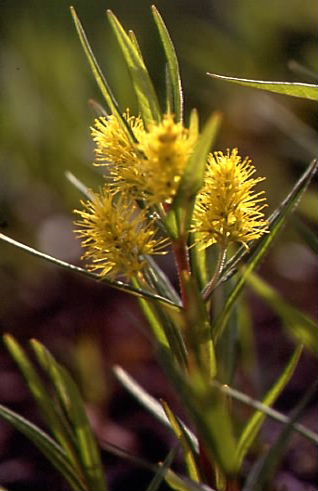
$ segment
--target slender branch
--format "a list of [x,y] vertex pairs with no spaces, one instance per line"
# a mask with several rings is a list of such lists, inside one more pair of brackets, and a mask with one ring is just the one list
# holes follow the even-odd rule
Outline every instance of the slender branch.
[[207,301],[215,288],[217,284],[219,278],[223,270],[226,258],[227,251],[226,247],[221,246],[220,249],[217,262],[216,268],[213,276],[209,283],[206,285],[202,292],[203,298],[206,302]]

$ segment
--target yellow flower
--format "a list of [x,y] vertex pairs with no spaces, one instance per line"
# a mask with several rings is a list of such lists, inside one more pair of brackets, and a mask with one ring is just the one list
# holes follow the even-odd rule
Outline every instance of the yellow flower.
[[140,211],[134,202],[121,196],[115,196],[103,189],[100,194],[92,193],[92,201],[82,202],[84,210],[74,210],[82,219],[74,223],[80,228],[75,232],[82,240],[82,246],[87,249],[82,258],[91,260],[88,270],[99,271],[100,275],[114,278],[120,275],[131,278],[143,271],[147,264],[145,255],[164,254],[163,250],[167,243],[167,239],[157,238],[157,230],[153,222],[147,221],[144,212]]
[[172,114],[164,114],[162,122],[150,124],[146,130],[140,117],[129,116],[129,110],[123,115],[136,138],[136,142],[132,142],[117,120],[115,116],[97,118],[91,132],[96,145],[96,155],[97,165],[104,165],[108,167],[113,189],[135,198],[145,200],[149,206],[161,203],[170,203],[176,192],[187,161],[194,147],[195,139],[191,137],[188,130],[180,123],[175,123]]
[[[116,116],[113,115],[105,117],[100,117],[95,120],[94,125],[91,129],[92,138],[96,145],[95,151],[96,157],[96,165],[102,165],[107,166],[114,190],[124,190],[133,194],[134,189],[141,187],[142,176],[139,169],[140,165],[141,155],[136,143],[132,141],[128,134],[118,120]],[[123,115],[136,140],[140,140],[145,132],[143,122],[140,117],[130,116],[128,109]]]
[[189,131],[183,127],[182,123],[175,123],[172,114],[165,114],[161,123],[150,125],[147,131],[139,141],[139,148],[144,156],[141,167],[145,180],[145,192],[148,196],[148,201],[152,204],[165,202],[170,203],[177,190],[182,175],[189,157],[193,150],[195,142],[194,138],[190,136]]
[[221,151],[209,155],[206,173],[203,187],[197,197],[193,218],[193,224],[191,230],[197,234],[196,241],[204,248],[218,242],[224,249],[232,242],[241,242],[247,247],[247,242],[260,237],[268,231],[268,222],[264,219],[263,208],[267,206],[263,202],[267,199],[263,197],[264,191],[255,193],[253,189],[256,184],[266,178],[254,178],[250,177],[255,173],[255,168],[247,157],[242,161],[237,149],[233,149],[230,154],[229,149],[225,156]]

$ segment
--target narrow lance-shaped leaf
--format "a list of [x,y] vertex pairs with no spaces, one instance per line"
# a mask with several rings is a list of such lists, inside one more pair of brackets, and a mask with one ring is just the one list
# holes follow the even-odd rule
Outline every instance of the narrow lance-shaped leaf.
[[[249,450],[261,428],[266,416],[262,411],[256,411],[245,427],[238,442],[235,457],[236,455],[236,462],[237,470],[239,470],[243,460]],[[262,402],[264,405],[269,406],[273,405],[275,401],[287,384],[292,376],[298,363],[302,350],[302,346],[298,346],[281,375],[268,392]]]
[[76,385],[66,370],[60,365],[56,361],[46,348],[36,340],[32,340],[31,345],[39,362],[50,378],[73,431],[76,444],[76,448],[81,459],[83,470],[91,489],[97,489],[101,491],[106,491],[107,487],[106,483],[98,446],[85,411],[83,401]]
[[309,388],[301,398],[290,414],[290,421],[282,429],[274,444],[270,446],[265,457],[262,458],[261,465],[253,466],[249,473],[243,488],[242,491],[263,491],[264,489],[268,489],[268,486],[271,481],[274,474],[284,456],[288,444],[294,432],[294,428],[293,426],[297,419],[299,419],[308,402],[314,397],[317,391],[318,381],[317,379]]
[[0,406],[0,417],[4,419],[16,429],[26,436],[46,457],[52,464],[64,477],[75,491],[88,491],[87,487],[81,480],[77,472],[71,465],[66,454],[60,446],[48,435],[42,430],[13,411],[1,405]]
[[[156,418],[163,424],[171,429],[171,424],[164,411],[160,403],[153,397],[144,390],[124,369],[119,366],[114,366],[113,371],[116,377],[125,388],[137,399],[139,403],[147,409]],[[196,436],[192,433],[190,429],[186,427],[184,423],[179,420],[179,422],[182,426],[184,431],[187,433],[188,437],[191,441],[191,444],[197,453],[198,450],[198,442]]]
[[256,274],[250,274],[247,280],[249,284],[270,306],[281,318],[290,334],[299,342],[303,344],[311,351],[317,354],[318,329],[316,323],[308,316],[284,300],[278,292]]
[[76,450],[68,432],[68,428],[65,427],[63,420],[56,409],[55,405],[52,405],[52,398],[50,393],[39,376],[33,365],[20,345],[12,336],[7,334],[3,336],[4,342],[11,355],[17,364],[22,374],[25,379],[34,398],[41,411],[43,417],[54,436],[58,440],[66,454],[67,457],[79,476],[81,476],[81,469]]
[[280,94],[308,99],[318,101],[318,85],[314,84],[302,83],[287,82],[271,81],[266,81],[247,79],[238,78],[208,73],[209,76],[214,78],[233,83],[245,86],[268,91]]
[[74,7],[70,7],[71,13],[79,38],[88,61],[97,84],[109,108],[131,140],[135,142],[135,138],[129,126],[126,121],[123,117],[119,109],[118,104],[103,74],[101,69],[98,64],[93,52],[91,48],[84,30],[82,25],[76,13]]
[[[252,407],[262,412],[267,416],[280,423],[284,425],[290,424],[290,418],[284,414],[264,404],[260,401],[255,399],[244,393],[227,385],[222,384],[214,379],[211,383],[221,392],[250,407]],[[293,427],[293,430],[297,432],[306,438],[311,442],[317,445],[318,443],[318,434],[301,424],[297,423],[291,423]]]
[[175,114],[176,120],[182,122],[183,116],[183,98],[181,80],[178,61],[176,54],[175,49],[166,26],[160,14],[154,5],[152,7],[152,12],[161,38],[165,52],[168,64],[169,79],[170,79],[172,87],[173,101],[173,105],[171,109],[173,114]]
[[146,124],[147,125],[153,122],[159,122],[161,118],[160,110],[157,96],[148,72],[143,60],[139,53],[139,51],[131,40],[114,14],[109,9],[107,13],[110,24],[115,34],[123,54],[129,70],[139,105],[140,112],[143,119]]
[[165,459],[163,463],[158,470],[147,488],[146,491],[158,491],[160,486],[162,482],[165,478],[168,471],[172,464],[177,452],[177,448],[172,448]]
[[196,482],[200,482],[200,477],[198,467],[196,460],[197,455],[196,454],[189,438],[187,434],[184,430],[178,419],[173,412],[166,401],[161,401],[162,405],[167,416],[170,422],[172,428],[176,436],[180,442],[182,446],[184,454],[185,461],[187,466],[188,472],[189,477]]
[[98,275],[85,269],[66,262],[39,251],[13,239],[1,233],[0,234],[0,240],[8,243],[34,256],[38,257],[63,268],[83,275],[87,277],[101,282],[117,290],[132,294],[137,297],[145,297],[169,305],[173,309],[180,310],[181,306],[174,303],[168,299],[147,291],[142,290],[131,285],[129,285],[120,281],[112,280],[106,278],[102,278]]

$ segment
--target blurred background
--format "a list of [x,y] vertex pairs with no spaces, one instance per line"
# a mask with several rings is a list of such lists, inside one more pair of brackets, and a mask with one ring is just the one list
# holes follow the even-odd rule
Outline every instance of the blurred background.
[[[73,209],[79,207],[80,194],[64,176],[70,170],[89,187],[96,189],[103,181],[92,165],[94,155],[89,128],[96,114],[89,100],[103,103],[77,37],[66,0],[1,0],[0,10],[0,226],[3,233],[61,259],[80,265],[80,246],[73,234]],[[176,48],[181,68],[187,117],[192,107],[198,108],[202,124],[214,109],[223,112],[223,123],[215,149],[238,147],[242,156],[250,155],[260,176],[266,176],[265,186],[270,211],[276,208],[316,153],[316,107],[312,101],[272,95],[210,79],[205,72],[255,79],[313,82],[317,75],[317,3],[311,0],[269,0],[265,3],[252,0],[158,0],[156,4],[165,20]],[[151,340],[135,300],[34,258],[4,243],[0,243],[0,332],[9,332],[25,343],[32,336],[44,342],[57,358],[72,370],[86,398],[94,426],[101,440],[107,440],[154,461],[165,458],[172,436],[154,422],[112,379],[111,368],[114,363],[121,364],[154,395],[173,399],[173,394],[155,361]],[[150,10],[151,0],[124,1],[74,0],[73,4],[83,24],[95,54],[124,112],[127,107],[137,110],[128,74],[105,16],[106,9],[111,8],[126,28],[135,30],[160,98],[164,100],[164,58]],[[315,255],[304,240],[299,221],[312,228],[316,222],[317,202],[314,187],[310,187],[298,208],[297,221],[291,220],[273,247],[262,268],[262,275],[298,308],[313,316],[317,315]],[[66,485],[28,442],[0,420],[0,483],[12,490],[67,489]],[[265,368],[260,394],[272,382],[290,355],[293,344],[286,336],[278,318],[257,298],[253,297],[252,319],[256,328],[256,353],[263,354],[258,361],[260,369]],[[0,398],[3,403],[41,425],[40,419],[15,367],[3,350],[0,354]],[[314,455],[302,440],[293,446],[277,484],[298,491],[310,489],[317,469]],[[135,482],[135,489],[144,489],[152,476],[104,452],[113,490],[130,490],[128,483]],[[315,366],[310,354],[306,354],[286,395],[279,402],[278,409],[288,410],[303,391]],[[266,436],[269,443],[278,428],[269,425]],[[173,280],[173,267],[167,260],[164,265]],[[312,411],[308,411],[306,423],[314,422]]]

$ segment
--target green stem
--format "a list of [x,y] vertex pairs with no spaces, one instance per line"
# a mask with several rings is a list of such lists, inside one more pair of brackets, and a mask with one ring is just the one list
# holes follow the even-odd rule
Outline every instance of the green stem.
[[216,268],[213,277],[203,290],[202,292],[203,298],[206,302],[207,301],[215,288],[219,278],[223,270],[226,258],[227,251],[227,247],[221,246],[220,249],[217,262]]

